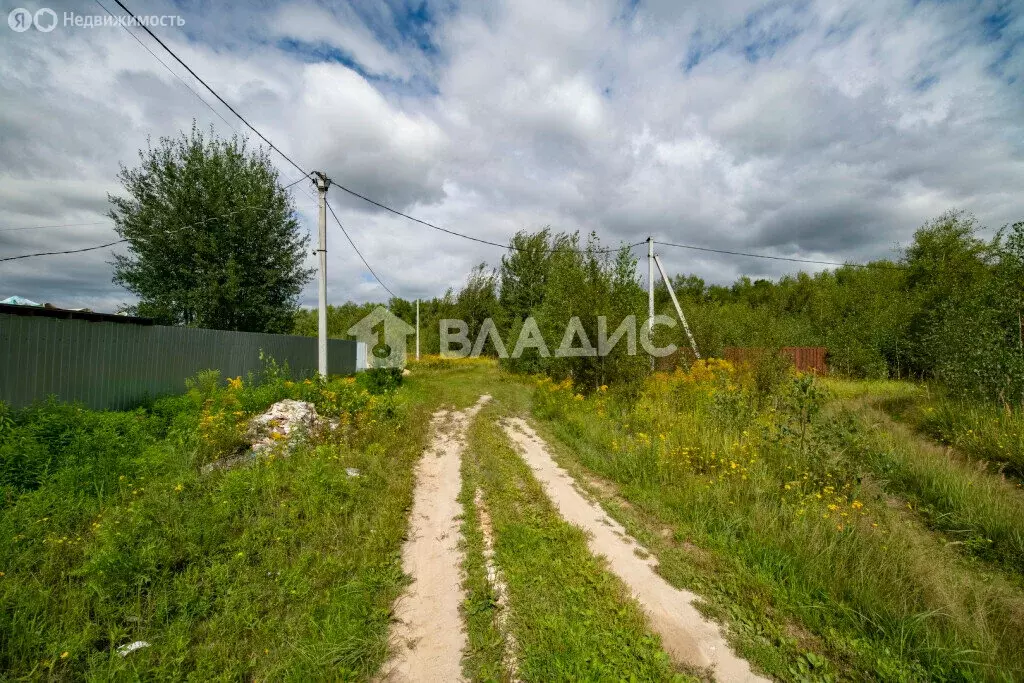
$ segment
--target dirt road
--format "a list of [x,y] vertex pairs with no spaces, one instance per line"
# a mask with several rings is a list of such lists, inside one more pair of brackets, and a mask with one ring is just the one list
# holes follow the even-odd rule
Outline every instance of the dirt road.
[[433,441],[418,464],[409,536],[403,548],[403,568],[414,581],[396,606],[396,622],[392,634],[394,655],[384,668],[384,681],[446,682],[462,680],[461,657],[467,641],[459,609],[464,596],[461,586],[461,563],[459,523],[457,519],[463,512],[458,500],[461,485],[460,466],[468,427],[478,411],[491,397],[484,394],[474,406],[461,411],[438,411],[432,419]]

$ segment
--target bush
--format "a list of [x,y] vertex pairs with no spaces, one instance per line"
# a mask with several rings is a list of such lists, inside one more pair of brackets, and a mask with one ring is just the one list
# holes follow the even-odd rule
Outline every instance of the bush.
[[403,379],[403,368],[371,368],[357,375],[357,381],[371,393],[377,395],[391,393],[401,386]]

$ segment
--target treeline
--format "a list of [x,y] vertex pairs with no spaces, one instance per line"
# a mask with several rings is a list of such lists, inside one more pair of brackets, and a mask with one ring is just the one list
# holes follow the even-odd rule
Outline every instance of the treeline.
[[[676,275],[672,283],[703,355],[720,355],[726,346],[777,348],[784,346],[825,346],[832,371],[861,378],[906,377],[940,380],[955,391],[988,397],[1009,404],[1024,404],[1024,351],[1021,316],[1024,305],[1024,222],[1005,227],[990,240],[981,239],[976,219],[964,212],[949,212],[919,228],[911,244],[892,260],[881,260],[862,267],[847,266],[811,275],[803,272],[774,281],[742,278],[730,286],[710,285],[695,276]],[[583,242],[578,234],[559,234],[547,229],[532,233],[520,232],[511,241],[512,248],[495,269],[482,264],[471,272],[461,290],[421,303],[421,347],[426,354],[439,350],[439,321],[445,317],[466,320],[471,340],[475,340],[485,319],[493,319],[510,354],[525,320],[532,315],[552,351],[559,345],[570,318],[578,316],[590,343],[597,346],[598,316],[607,316],[610,333],[627,315],[636,315],[639,323],[646,319],[647,297],[638,272],[638,255],[626,249],[607,250],[593,234]],[[513,371],[546,373],[558,378],[570,376],[585,387],[642,377],[648,365],[645,355],[629,356],[623,342],[608,357],[542,357],[534,349],[502,362]],[[328,323],[330,336],[341,336],[374,306],[350,304],[329,308]],[[316,334],[316,311],[300,311],[296,318],[296,334]],[[665,284],[659,280],[656,289],[656,312],[676,317]],[[415,321],[415,302],[392,298],[388,308],[408,322]],[[682,328],[658,329],[657,340],[687,346]],[[488,342],[483,352],[494,354],[494,345]]]
[[[937,379],[958,392],[980,395],[1007,403],[1024,404],[1024,347],[1022,340],[1021,314],[1024,307],[1024,221],[1004,228],[988,241],[981,239],[975,218],[963,212],[950,212],[922,226],[894,261],[883,260],[860,267],[849,266],[812,275],[801,273],[777,281],[741,279],[729,287],[708,285],[694,277],[678,277],[673,284],[702,348],[715,355],[725,346],[761,346],[811,345],[827,347],[830,368],[852,377]],[[669,301],[662,285],[660,300]]]

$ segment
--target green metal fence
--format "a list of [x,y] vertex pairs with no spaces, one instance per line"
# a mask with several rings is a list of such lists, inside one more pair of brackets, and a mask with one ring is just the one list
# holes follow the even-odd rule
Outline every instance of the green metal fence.
[[[287,363],[295,376],[315,374],[317,366],[317,339],[308,337],[222,331],[116,322],[19,315],[0,313],[0,399],[17,408],[54,394],[62,401],[78,401],[93,409],[130,409],[152,397],[185,391],[184,380],[202,370],[217,369],[226,377],[242,376],[261,368],[260,351],[280,364]],[[329,339],[328,353],[330,374],[350,374],[356,371],[357,343],[350,340]]]

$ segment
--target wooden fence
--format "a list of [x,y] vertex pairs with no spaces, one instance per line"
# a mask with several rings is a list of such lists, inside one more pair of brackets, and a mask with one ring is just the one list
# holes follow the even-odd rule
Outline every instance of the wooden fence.
[[[78,401],[93,409],[130,409],[158,395],[183,392],[185,379],[204,369],[217,369],[226,377],[243,376],[261,368],[260,352],[289,367],[296,376],[312,375],[317,369],[317,338],[159,326],[145,319],[100,314],[59,311],[0,305],[0,400],[18,408],[52,395],[63,401]],[[331,338],[328,350],[330,374],[353,374],[357,366],[357,342]]]

